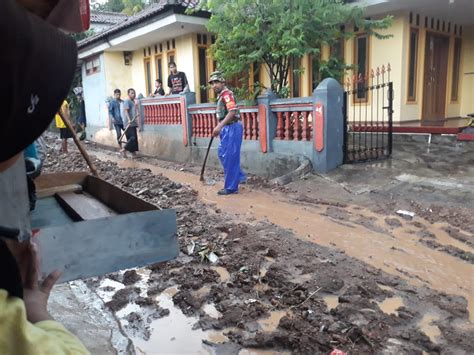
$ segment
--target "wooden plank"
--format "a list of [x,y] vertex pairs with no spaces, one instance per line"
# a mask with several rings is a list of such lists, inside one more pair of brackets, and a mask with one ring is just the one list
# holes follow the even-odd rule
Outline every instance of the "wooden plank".
[[80,222],[59,226],[40,229],[32,239],[38,244],[41,258],[40,267],[44,274],[57,270],[62,272],[60,282],[68,281],[102,275],[124,269],[143,266],[172,259],[178,255],[179,249],[177,235],[176,214],[175,210],[164,210],[133,213]]
[[156,206],[130,194],[119,188],[99,178],[89,175],[85,180],[83,187],[85,191],[89,193],[102,202],[120,214],[135,212],[141,212],[159,209]]
[[100,201],[99,201],[89,194],[82,192],[83,193],[69,192],[63,192],[55,195],[56,198],[65,211],[74,221],[80,221],[89,220],[107,217],[118,214],[117,213]]
[[38,191],[37,192],[37,198],[41,199],[44,198],[53,196],[57,193],[68,192],[78,192],[82,191],[82,185],[78,184],[69,184],[71,185],[53,186],[55,187],[44,188]]

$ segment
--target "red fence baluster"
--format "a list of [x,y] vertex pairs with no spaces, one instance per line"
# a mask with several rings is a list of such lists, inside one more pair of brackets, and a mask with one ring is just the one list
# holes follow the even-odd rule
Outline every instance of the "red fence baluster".
[[252,112],[252,139],[257,140],[259,137],[258,117],[258,113],[256,112]]
[[276,139],[283,139],[283,133],[284,135],[283,128],[283,113],[281,112],[277,112],[277,126],[276,135]]
[[302,111],[303,116],[302,131],[302,140],[307,141],[309,140],[308,123],[308,116],[309,112],[308,111],[304,111],[303,113]]
[[208,133],[208,137],[211,137],[214,129],[215,128],[214,121],[214,115],[213,113],[209,113],[208,116],[208,122],[209,128]]
[[300,112],[298,111],[293,113],[294,118],[293,137],[294,140],[299,141],[300,139]]
[[152,107],[152,124],[156,125],[157,124],[159,123],[158,115],[158,111],[159,107],[160,106],[154,105]]
[[289,140],[290,138],[290,130],[291,112],[287,111],[286,113],[285,111],[285,127],[284,136],[284,140]]
[[209,137],[209,130],[211,125],[210,122],[210,114],[208,113],[207,112],[204,116],[204,137]]
[[180,122],[180,105],[181,104],[177,103],[175,105],[175,115],[174,124],[179,124]]

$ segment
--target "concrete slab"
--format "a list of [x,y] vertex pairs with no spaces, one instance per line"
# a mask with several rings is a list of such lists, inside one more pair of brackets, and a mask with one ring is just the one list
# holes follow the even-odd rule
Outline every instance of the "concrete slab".
[[70,331],[78,337],[90,352],[94,355],[122,354],[129,353],[130,344],[130,340],[122,334],[118,323],[113,315],[103,306],[103,302],[86,287],[84,283],[78,282],[79,283],[63,284],[55,286],[50,297],[48,307],[50,314]]

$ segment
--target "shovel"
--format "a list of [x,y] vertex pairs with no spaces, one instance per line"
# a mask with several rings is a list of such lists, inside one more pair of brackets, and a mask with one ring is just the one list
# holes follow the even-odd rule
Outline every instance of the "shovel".
[[200,181],[204,181],[204,173],[207,160],[211,146],[213,142],[214,136],[212,136],[209,143],[203,164],[201,171],[200,177]]

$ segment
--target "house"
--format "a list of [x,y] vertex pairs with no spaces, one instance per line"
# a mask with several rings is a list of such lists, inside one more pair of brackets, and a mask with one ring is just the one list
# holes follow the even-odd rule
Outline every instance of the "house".
[[[375,18],[393,15],[393,25],[381,33],[392,34],[392,38],[380,40],[359,31],[354,38],[341,40],[339,44],[330,48],[321,48],[321,58],[304,57],[292,62],[293,68],[304,68],[303,75],[290,74],[290,86],[292,98],[310,96],[318,80],[317,76],[319,62],[333,55],[344,59],[345,63],[357,65],[361,77],[371,77],[372,70],[390,64],[390,78],[394,87],[393,118],[395,123],[417,122],[437,124],[451,118],[458,118],[474,112],[474,0],[367,0],[351,2],[366,6],[367,17]],[[147,97],[153,90],[154,79],[161,78],[166,89],[169,61],[177,62],[178,70],[186,72],[191,90],[195,91],[197,103],[206,103],[213,97],[213,93],[204,88],[208,75],[217,65],[207,54],[207,50],[214,40],[214,36],[207,32],[205,25],[210,15],[205,12],[198,12],[191,15],[184,10],[194,2],[170,0],[158,2],[140,13],[116,24],[79,43],[79,53],[89,126],[94,130],[105,126],[107,121],[105,100],[118,87],[124,92],[130,87]],[[349,104],[367,108],[371,106],[372,97],[369,91],[358,96]],[[255,74],[251,73],[249,85],[258,81],[269,87],[269,79],[264,69]]]

